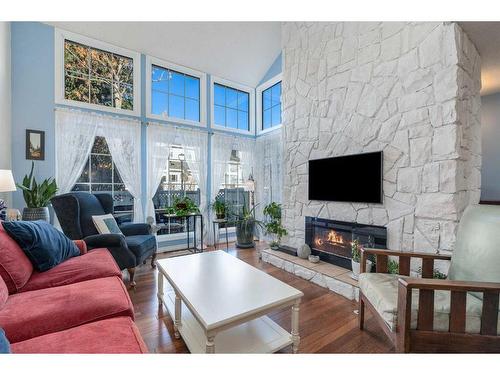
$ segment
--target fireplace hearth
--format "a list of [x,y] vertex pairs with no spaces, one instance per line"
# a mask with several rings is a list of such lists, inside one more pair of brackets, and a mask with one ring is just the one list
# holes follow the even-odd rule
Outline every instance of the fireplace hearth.
[[331,220],[321,218],[305,217],[305,241],[311,248],[312,254],[319,255],[321,260],[334,264],[347,269],[351,269],[351,242],[357,239],[362,247],[381,248],[385,248],[387,241],[387,232],[386,227]]

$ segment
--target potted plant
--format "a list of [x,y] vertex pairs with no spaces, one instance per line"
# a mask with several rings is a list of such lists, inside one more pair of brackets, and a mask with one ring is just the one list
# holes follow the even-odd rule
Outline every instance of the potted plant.
[[255,210],[256,206],[249,210],[247,207],[245,199],[244,198],[242,210],[232,215],[233,217],[231,222],[236,228],[236,236],[237,238],[236,247],[241,248],[251,248],[255,246],[254,238],[256,225],[262,226],[262,223],[255,218]]
[[215,199],[215,200],[212,204],[212,208],[214,209],[216,216],[217,220],[221,220],[225,219],[226,215],[226,203],[219,197]]
[[[361,267],[360,268],[361,248],[362,248],[360,244],[358,239],[356,239],[351,242],[351,254],[352,256],[351,263],[353,275],[353,278],[357,280],[359,276]],[[370,272],[371,271],[372,263],[370,260],[367,260],[366,268],[366,272]]]
[[50,222],[50,216],[48,206],[51,199],[55,196],[58,189],[56,182],[53,178],[46,179],[39,183],[38,184],[33,175],[34,167],[34,162],[32,162],[31,170],[29,174],[24,177],[22,183],[17,185],[22,191],[26,206],[23,210],[22,219],[26,221],[43,220]]
[[274,202],[272,202],[264,207],[263,213],[266,217],[266,221],[264,225],[267,234],[273,235],[274,239],[270,243],[271,249],[276,250],[279,248],[281,242],[281,238],[287,234],[286,229],[282,226],[281,217],[281,204]]
[[182,198],[175,198],[173,207],[176,215],[179,216],[186,216],[190,214],[194,214],[200,212],[198,207],[194,201],[190,198],[186,196]]

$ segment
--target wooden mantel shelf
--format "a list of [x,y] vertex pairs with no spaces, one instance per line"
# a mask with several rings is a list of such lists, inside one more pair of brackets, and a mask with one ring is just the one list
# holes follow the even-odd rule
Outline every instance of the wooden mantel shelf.
[[269,263],[275,266],[318,285],[322,287],[327,288],[333,292],[341,295],[351,300],[358,300],[359,294],[358,282],[351,278],[351,271],[322,261],[318,263],[312,263],[305,259],[268,248],[261,250],[261,257],[262,261]]

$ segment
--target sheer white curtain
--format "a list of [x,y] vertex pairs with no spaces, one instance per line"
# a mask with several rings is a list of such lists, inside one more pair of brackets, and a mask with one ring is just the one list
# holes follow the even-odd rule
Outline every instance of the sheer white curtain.
[[147,196],[146,215],[155,219],[155,213],[153,199],[155,195],[162,176],[164,171],[168,165],[170,150],[170,146],[175,143],[176,135],[176,128],[162,124],[150,122],[147,128],[147,152],[148,158],[147,191]]
[[255,161],[256,169],[256,201],[260,203],[257,213],[257,217],[260,221],[264,219],[262,211],[265,206],[272,202],[282,203],[282,167],[283,153],[282,130],[280,129],[261,137],[257,138],[256,143]]
[[95,139],[98,122],[98,118],[93,114],[86,112],[57,108],[55,114],[56,158],[56,179],[60,194],[66,193],[70,192],[83,171]]
[[[230,159],[232,151],[235,145],[235,137],[227,136],[220,134],[213,134],[211,141],[212,156],[211,165],[211,191],[209,204],[214,201],[224,181],[227,163]],[[208,244],[213,245],[215,240],[213,236],[213,231],[209,230],[208,233]],[[215,212],[210,209],[209,221],[215,219]],[[211,222],[206,224],[211,225]]]
[[255,139],[251,138],[235,137],[233,143],[233,148],[240,152],[240,161],[242,168],[242,173],[244,181],[248,179],[250,175],[254,173],[254,159],[256,143]]
[[114,163],[119,172],[125,187],[134,198],[134,222],[143,222],[144,219],[141,198],[142,194],[141,183],[141,121],[125,118],[105,116],[101,116],[99,126],[97,130],[98,135],[103,136],[106,140]]
[[206,237],[209,231],[210,225],[208,218],[208,206],[206,201],[207,187],[207,172],[208,166],[207,153],[208,137],[207,133],[194,130],[182,130],[178,129],[178,134],[182,144],[187,163],[192,175],[200,190],[200,210],[203,216],[204,224],[204,236]]

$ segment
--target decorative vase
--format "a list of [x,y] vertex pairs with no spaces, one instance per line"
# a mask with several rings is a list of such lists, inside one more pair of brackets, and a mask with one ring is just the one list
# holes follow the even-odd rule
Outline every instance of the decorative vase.
[[[358,279],[360,272],[360,263],[353,260],[351,260],[352,272],[352,278],[356,280],[358,280]],[[367,260],[365,271],[366,273],[370,273],[371,271],[372,265],[373,263],[369,260]]]
[[297,256],[300,258],[304,259],[308,259],[309,255],[311,255],[311,249],[308,244],[304,244],[297,249]]
[[241,222],[237,223],[236,228],[236,236],[237,238],[236,247],[241,248],[251,248],[255,246],[254,239],[255,223],[252,219],[252,221]]
[[48,207],[32,208],[27,208],[27,207],[23,209],[22,219],[25,221],[30,221],[43,220],[49,222],[50,222],[50,216],[49,209]]

